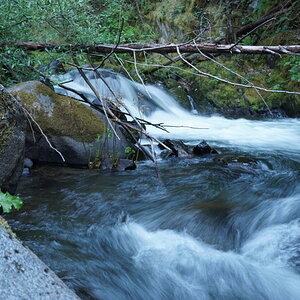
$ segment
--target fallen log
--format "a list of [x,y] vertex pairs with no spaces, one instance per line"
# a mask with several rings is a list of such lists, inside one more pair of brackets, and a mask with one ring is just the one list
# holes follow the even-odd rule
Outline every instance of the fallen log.
[[109,53],[113,50],[116,53],[133,53],[142,52],[166,54],[169,53],[177,53],[177,49],[179,49],[181,53],[199,53],[199,50],[204,53],[221,54],[266,54],[279,55],[284,54],[295,55],[300,53],[300,45],[256,46],[249,46],[230,44],[185,44],[165,44],[143,43],[135,43],[121,44],[116,47],[116,45],[108,44],[96,44],[92,45],[74,44],[44,43],[42,42],[20,42],[16,43],[0,43],[0,48],[7,46],[12,46],[25,49],[31,51],[43,51],[53,49],[57,51],[76,50],[83,50],[89,53]]

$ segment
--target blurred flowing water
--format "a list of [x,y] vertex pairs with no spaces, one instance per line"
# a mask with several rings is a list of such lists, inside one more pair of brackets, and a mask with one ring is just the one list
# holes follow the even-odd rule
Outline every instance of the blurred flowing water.
[[[96,170],[79,170],[63,168],[45,167],[34,170],[31,175],[23,177],[18,191],[26,203],[22,211],[8,216],[10,224],[23,241],[84,299],[118,300],[123,299],[247,299],[265,300],[300,299],[300,121],[296,119],[254,121],[245,119],[231,120],[219,116],[205,117],[185,110],[161,87],[147,85],[147,92],[141,84],[130,82],[121,75],[108,73],[105,78],[127,104],[136,96],[144,99],[144,105],[148,107],[144,116],[153,122],[163,122],[169,125],[199,127],[208,129],[194,129],[182,127],[169,127],[169,134],[147,127],[148,132],[162,138],[177,138],[194,145],[204,138],[225,157],[245,157],[257,162],[255,167],[242,163],[223,164],[210,157],[183,159],[158,160],[160,178],[156,178],[154,166],[149,162],[141,162],[137,170],[110,174],[103,174]],[[75,75],[73,86],[91,94],[85,85]],[[103,84],[94,79],[102,95],[106,93]],[[135,112],[137,105],[133,103],[130,108]]]

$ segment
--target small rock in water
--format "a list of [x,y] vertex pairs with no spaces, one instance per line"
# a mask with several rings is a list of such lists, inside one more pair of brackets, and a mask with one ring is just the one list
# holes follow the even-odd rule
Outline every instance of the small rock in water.
[[125,211],[122,211],[119,216],[118,218],[118,222],[121,223],[127,223],[129,220],[129,214],[124,212]]
[[113,172],[120,171],[135,170],[137,167],[135,163],[131,160],[127,159],[119,159],[115,160],[110,158],[106,158],[101,161],[101,164],[100,169],[104,171],[115,171]]
[[26,167],[25,167],[22,172],[22,175],[30,175],[30,169]]
[[31,159],[27,158],[25,158],[24,161],[24,168],[29,168],[29,169],[33,167],[33,163]]
[[233,167],[238,167],[255,169],[261,168],[258,162],[250,158],[246,157],[241,157],[223,156],[218,156],[214,158],[214,160],[215,162],[220,163]]
[[[188,152],[188,146],[186,145],[181,141],[176,141],[168,139],[167,139],[163,141],[164,144],[172,150],[172,152],[168,151],[168,154],[163,156],[166,158],[167,158],[171,156],[175,156],[181,158],[190,158],[191,156]],[[165,150],[165,148],[161,145],[160,144],[158,145],[161,150]]]
[[218,154],[218,152],[214,149],[209,146],[206,141],[203,140],[203,141],[193,148],[193,153],[196,155],[215,154]]

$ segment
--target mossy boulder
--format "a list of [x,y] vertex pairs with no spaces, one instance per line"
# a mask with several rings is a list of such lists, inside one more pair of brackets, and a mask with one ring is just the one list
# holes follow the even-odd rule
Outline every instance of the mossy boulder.
[[25,142],[25,135],[24,131],[25,125],[25,117],[21,108],[11,94],[0,84],[0,189],[4,192],[8,192],[12,194],[15,192],[19,178],[22,173],[24,156]]
[[[72,98],[57,94],[47,86],[38,81],[30,81],[13,86],[9,90],[20,102],[33,118],[35,122],[31,120],[30,115],[28,118],[26,133],[26,156],[34,161],[49,163],[62,163],[63,161],[59,153],[50,147],[45,137],[46,136],[54,147],[62,154],[65,159],[65,163],[69,165],[88,166],[89,163],[104,157],[120,157],[125,156],[124,149],[129,146],[125,138],[118,128],[115,128],[121,140],[117,140],[112,135],[104,115],[89,106],[79,102]],[[41,128],[44,134],[41,134]]]

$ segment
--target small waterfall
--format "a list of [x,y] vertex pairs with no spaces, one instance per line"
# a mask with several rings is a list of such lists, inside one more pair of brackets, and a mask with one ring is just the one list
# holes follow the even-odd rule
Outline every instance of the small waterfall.
[[[238,147],[243,147],[270,151],[277,150],[286,150],[298,153],[300,149],[300,119],[294,119],[266,120],[261,121],[242,119],[232,120],[217,115],[211,117],[196,115],[194,100],[191,96],[188,96],[191,105],[192,111],[191,113],[179,105],[175,99],[160,85],[145,85],[130,80],[118,73],[104,69],[100,69],[99,71],[118,99],[128,107],[132,114],[144,118],[153,123],[161,123],[173,126],[168,128],[169,133],[164,132],[154,127],[147,126],[147,130],[153,135],[163,138],[183,139],[189,141],[205,139],[213,143],[217,141],[219,145]],[[65,85],[77,90],[85,94],[93,101],[98,101],[91,90],[75,69],[59,78],[63,81],[73,80]],[[96,77],[95,72],[91,71],[86,71],[86,75],[102,97],[114,98],[111,92],[102,80]],[[57,92],[66,94],[75,97],[79,96],[57,87]],[[194,129],[181,126],[187,126],[202,129]]]
[[[142,115],[145,116],[149,116],[156,110],[161,110],[166,112],[170,112],[176,115],[179,114],[182,109],[177,103],[174,98],[165,91],[161,85],[144,85],[128,79],[122,75],[105,69],[100,69],[99,71],[104,80],[106,81],[107,85],[101,79],[97,77],[96,73],[92,71],[85,71],[85,73],[102,98],[110,98],[116,102],[115,97],[121,102],[125,104],[132,114],[138,116]],[[60,77],[60,80],[67,81],[73,80],[72,82],[66,83],[64,86],[72,88],[83,93],[92,101],[98,104],[95,96],[90,88],[80,75],[77,70],[74,70]],[[58,87],[57,86],[56,92],[71,96],[76,98],[80,98],[76,94]],[[110,92],[113,91],[114,95]]]
[[193,98],[191,97],[193,96],[187,95],[190,105],[191,109],[191,113],[196,114],[198,114],[198,112],[195,106],[195,102]]

